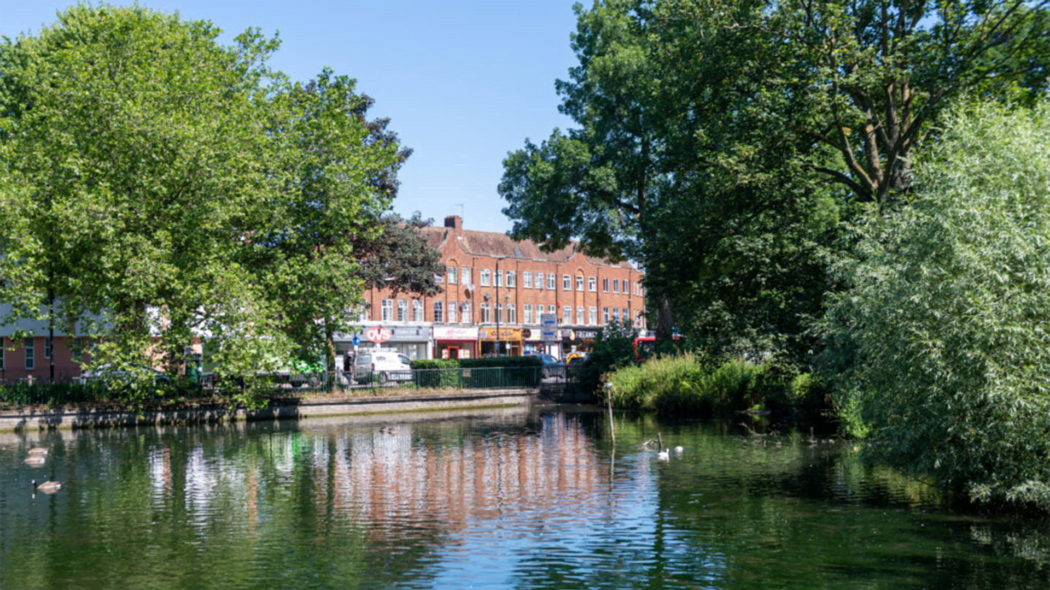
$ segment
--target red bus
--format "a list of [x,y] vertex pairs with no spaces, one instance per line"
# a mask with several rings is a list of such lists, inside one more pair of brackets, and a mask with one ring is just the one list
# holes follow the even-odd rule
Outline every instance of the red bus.
[[[637,337],[633,342],[635,363],[641,363],[645,362],[656,355],[656,337]],[[676,343],[682,340],[682,336],[675,334],[672,338]]]

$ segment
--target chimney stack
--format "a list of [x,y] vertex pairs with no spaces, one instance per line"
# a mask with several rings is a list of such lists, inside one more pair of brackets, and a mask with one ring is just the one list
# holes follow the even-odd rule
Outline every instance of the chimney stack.
[[462,233],[462,218],[459,216],[446,216],[444,223],[445,228],[451,228],[457,233]]

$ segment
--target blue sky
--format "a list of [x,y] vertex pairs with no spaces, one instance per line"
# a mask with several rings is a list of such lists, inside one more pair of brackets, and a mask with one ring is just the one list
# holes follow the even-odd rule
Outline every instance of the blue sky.
[[[569,44],[575,23],[571,0],[283,0],[148,0],[139,4],[164,12],[179,12],[184,19],[207,19],[225,31],[225,40],[249,27],[258,27],[269,36],[278,31],[283,44],[271,64],[297,80],[308,80],[326,66],[358,80],[358,89],[377,100],[371,114],[391,118],[391,127],[414,152],[401,173],[402,186],[394,210],[406,215],[418,210],[440,224],[446,215],[463,213],[465,228],[503,232],[511,229],[497,191],[506,152],[522,147],[526,137],[537,143],[547,137],[555,127],[568,128],[572,121],[558,113],[554,81],[565,77],[576,61]],[[0,35],[14,37],[21,33],[32,33],[56,20],[55,13],[76,2],[44,0],[0,0]]]

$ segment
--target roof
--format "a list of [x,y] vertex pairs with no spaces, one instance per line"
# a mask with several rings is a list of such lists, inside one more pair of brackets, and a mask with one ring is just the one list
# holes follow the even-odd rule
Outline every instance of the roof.
[[506,234],[463,229],[457,232],[451,227],[429,226],[420,229],[425,233],[430,246],[439,249],[450,239],[454,239],[461,250],[470,255],[513,258],[529,260],[557,262],[569,262],[577,256],[583,257],[592,264],[614,268],[634,269],[629,261],[612,262],[584,255],[578,251],[578,242],[573,241],[566,247],[550,252],[542,251],[538,244],[530,240],[517,241]]

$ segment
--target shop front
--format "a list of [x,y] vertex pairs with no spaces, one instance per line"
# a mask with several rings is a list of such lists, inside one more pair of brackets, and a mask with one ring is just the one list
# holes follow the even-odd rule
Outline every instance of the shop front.
[[562,329],[561,330],[561,340],[562,358],[568,359],[581,353],[589,352],[592,348],[597,336],[597,330],[593,329]]
[[358,349],[380,347],[395,350],[413,360],[430,358],[431,352],[431,338],[432,328],[430,324],[399,325],[385,324],[368,324],[360,326],[356,326],[346,333],[337,334],[335,338],[336,352],[338,356],[344,356],[355,351],[354,343],[356,339]]
[[522,328],[479,328],[479,334],[480,352],[482,356],[522,356]]
[[542,330],[537,328],[526,328],[522,330],[523,354],[526,356],[544,354],[551,354],[558,359],[560,352],[560,347],[557,342],[545,342],[542,338]]
[[467,359],[476,358],[479,333],[478,327],[442,326],[435,326],[433,330],[435,343],[434,357],[440,359]]

